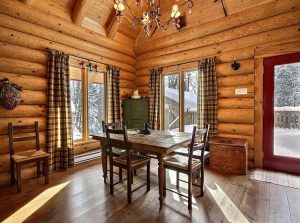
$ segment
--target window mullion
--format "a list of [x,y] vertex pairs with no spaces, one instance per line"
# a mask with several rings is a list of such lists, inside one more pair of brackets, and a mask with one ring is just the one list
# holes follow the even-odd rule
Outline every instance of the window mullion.
[[84,70],[82,70],[82,83],[83,107],[83,141],[87,141],[89,137],[88,132],[88,74],[86,69]]
[[179,118],[180,116],[179,121],[179,131],[182,132],[184,131],[184,73],[185,72],[181,71],[179,73],[179,107],[180,109]]

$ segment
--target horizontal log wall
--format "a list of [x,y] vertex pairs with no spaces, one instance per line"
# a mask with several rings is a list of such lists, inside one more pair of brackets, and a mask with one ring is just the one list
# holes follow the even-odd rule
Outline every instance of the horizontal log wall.
[[[7,124],[11,122],[17,125],[31,124],[35,121],[39,121],[41,148],[45,149],[45,112],[47,81],[46,77],[48,56],[47,58],[46,47],[102,63],[106,63],[120,67],[121,71],[120,75],[121,95],[130,94],[135,88],[135,67],[136,60],[133,47],[129,48],[121,42],[114,41],[64,20],[50,15],[46,15],[18,1],[12,0],[0,1],[0,78],[7,77],[12,82],[21,86],[23,90],[21,94],[22,98],[21,104],[13,110],[7,110],[0,105],[0,184],[6,184],[10,182],[9,167],[9,154]],[[99,148],[99,142],[92,141],[90,142],[75,144],[75,155]],[[17,151],[29,149],[34,145],[31,141],[16,143],[15,147]],[[35,168],[30,165],[25,167],[22,176],[27,177],[35,176]],[[27,135],[30,133],[18,132],[18,136]]]
[[[216,60],[216,66],[218,89],[218,102],[219,106],[218,117],[219,122],[218,127],[219,136],[248,139],[249,145],[248,157],[249,163],[249,167],[253,167],[255,158],[254,145],[255,124],[254,103],[255,89],[254,85],[255,77],[255,64],[254,62],[255,50],[260,47],[259,55],[264,53],[260,50],[273,45],[283,46],[283,44],[288,44],[289,49],[294,48],[299,49],[300,37],[299,39],[300,21],[300,1],[290,0],[288,2],[284,1],[274,1],[261,6],[250,9],[242,13],[238,13],[219,20],[198,26],[186,29],[173,35],[169,35],[150,40],[143,41],[143,43],[136,46],[137,57],[136,74],[137,78],[135,83],[141,93],[147,95],[149,90],[148,86],[149,82],[149,69],[155,67],[164,67],[165,70],[169,70],[169,66],[184,63],[190,63],[187,65],[180,65],[181,70],[193,65],[192,61],[214,56]],[[245,95],[235,95],[235,88],[247,88],[248,93]],[[236,71],[231,69],[231,63],[236,59],[241,65],[240,69]],[[278,52],[283,47],[275,47]],[[197,68],[197,63],[194,63],[194,68]]]

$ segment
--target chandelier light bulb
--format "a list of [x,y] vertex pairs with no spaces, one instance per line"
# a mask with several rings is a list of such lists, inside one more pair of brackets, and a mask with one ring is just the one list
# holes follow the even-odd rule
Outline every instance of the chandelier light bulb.
[[144,12],[143,15],[142,20],[141,20],[144,25],[146,25],[150,23],[150,20],[148,12]]
[[171,15],[172,18],[176,18],[180,17],[181,13],[180,13],[178,5],[176,5],[176,4],[172,6],[172,10]]
[[123,12],[125,10],[125,6],[122,0],[120,1],[116,1],[116,3],[114,5],[115,10],[120,11],[118,12]]

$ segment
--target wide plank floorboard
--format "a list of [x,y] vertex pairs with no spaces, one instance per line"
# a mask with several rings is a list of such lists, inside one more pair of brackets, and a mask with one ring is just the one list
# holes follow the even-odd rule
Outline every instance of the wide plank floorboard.
[[[168,222],[172,223],[187,222],[195,222],[199,223],[212,222],[259,222],[263,223],[270,222],[299,222],[300,198],[300,190],[293,188],[252,180],[247,176],[242,176],[218,173],[207,168],[205,172],[205,197],[200,197],[198,188],[193,186],[193,210],[189,211],[187,207],[187,199],[172,193],[168,191],[163,207],[159,209],[157,171],[157,161],[152,158],[151,173],[151,191],[147,193],[144,187],[133,194],[133,201],[131,205],[127,204],[126,182],[115,186],[115,196],[111,196],[109,192],[109,184],[103,184],[101,160],[96,160],[80,164],[67,171],[50,174],[50,184],[45,187],[43,178],[26,180],[22,181],[22,194],[16,194],[16,188],[11,186],[0,187],[0,222],[70,222],[79,223],[92,222],[125,223],[140,222],[144,223],[153,222]],[[167,183],[169,187],[175,188],[175,172],[169,171],[167,175]],[[145,180],[145,170],[139,170],[138,175],[134,179],[133,187]],[[187,193],[187,184],[181,181],[180,186],[183,193]],[[283,172],[279,177],[287,180]],[[180,175],[180,179],[186,179],[185,175]]]

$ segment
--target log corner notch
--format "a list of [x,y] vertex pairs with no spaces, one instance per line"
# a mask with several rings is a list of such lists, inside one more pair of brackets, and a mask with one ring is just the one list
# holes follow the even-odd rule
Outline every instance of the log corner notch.
[[[75,4],[73,8],[72,15],[72,20],[74,24],[81,26],[83,22],[85,16],[89,6],[90,0],[76,0]],[[23,0],[25,1],[27,0]]]
[[116,10],[112,9],[111,13],[108,20],[107,19],[106,25],[106,29],[107,37],[111,39],[114,39],[115,34],[117,33],[120,25],[122,23],[123,17],[121,17],[119,21],[118,21],[116,17],[115,11]]

